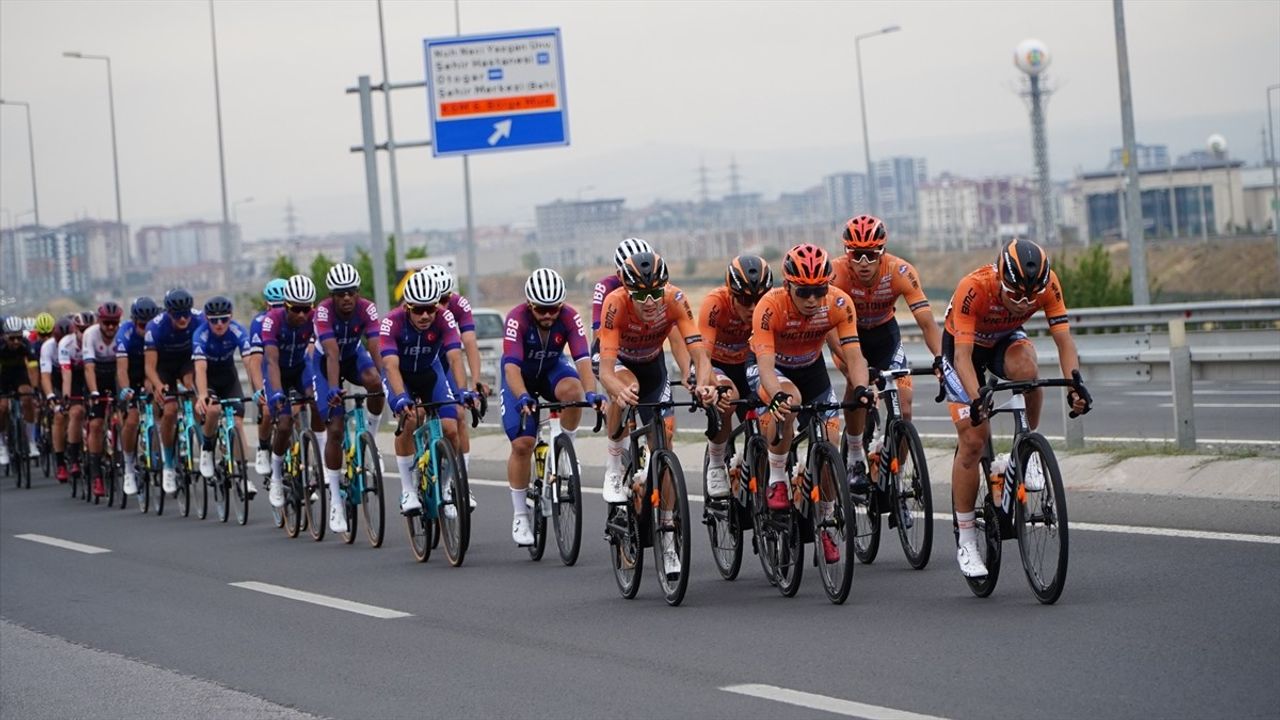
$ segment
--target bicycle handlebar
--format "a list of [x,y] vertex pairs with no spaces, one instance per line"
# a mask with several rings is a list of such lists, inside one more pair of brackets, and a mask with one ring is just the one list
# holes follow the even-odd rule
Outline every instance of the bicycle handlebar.
[[[1029,380],[1007,381],[1000,380],[993,375],[979,391],[979,399],[988,410],[988,415],[993,402],[992,396],[997,392],[1010,391],[1019,394],[1042,387],[1063,387],[1068,388],[1078,394],[1085,402],[1085,408],[1081,411],[1070,410],[1068,414],[1071,419],[1087,413],[1091,410],[1092,398],[1084,385],[1081,373],[1078,369],[1072,371],[1071,379],[1061,378],[1049,378]],[[971,422],[976,426],[981,423],[981,418],[971,418]]]
[[[400,436],[403,431],[405,422],[408,416],[407,410],[412,409],[437,410],[442,407],[452,405],[463,405],[459,400],[448,400],[446,401],[420,402],[416,401],[403,411],[399,415],[395,432],[395,436]],[[471,427],[474,428],[478,426],[480,418],[478,410],[475,407],[465,406],[471,412]]]
[[535,397],[535,404],[534,413],[539,412],[543,410],[555,412],[568,408],[591,408],[595,409],[596,419],[592,432],[597,434],[602,427],[604,422],[604,414],[599,407],[585,401],[565,402],[551,402],[545,403],[538,401]]

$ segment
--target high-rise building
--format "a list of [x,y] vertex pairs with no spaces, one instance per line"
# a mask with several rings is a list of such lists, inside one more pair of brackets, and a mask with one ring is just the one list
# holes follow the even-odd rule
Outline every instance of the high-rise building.
[[86,293],[90,290],[89,253],[85,235],[69,225],[56,231],[47,232],[27,238],[25,244],[27,280],[27,286],[32,297],[49,297],[66,294],[77,295]]
[[[1168,146],[1163,144],[1155,145],[1135,144],[1135,156],[1138,169],[1143,170],[1161,168],[1169,167],[1169,159]],[[1124,167],[1123,161],[1124,153],[1124,147],[1119,147],[1110,149],[1110,157],[1107,170],[1123,171]]]
[[585,201],[557,201],[536,207],[537,238],[533,248],[538,254],[540,264],[561,267],[601,265],[611,263],[613,248],[623,236],[625,228],[623,213],[624,199],[601,199]]
[[823,180],[831,220],[838,223],[856,215],[869,212],[866,175],[862,173],[846,172],[826,176]]
[[913,238],[917,236],[919,231],[918,188],[927,181],[927,166],[924,158],[899,157],[889,157],[876,162],[873,187],[877,193],[878,213],[891,233]]
[[925,247],[935,247],[939,250],[956,249],[967,250],[974,241],[985,240],[986,234],[980,222],[979,183],[973,180],[945,174],[932,181],[921,184],[916,191],[919,217],[919,237],[925,243]]

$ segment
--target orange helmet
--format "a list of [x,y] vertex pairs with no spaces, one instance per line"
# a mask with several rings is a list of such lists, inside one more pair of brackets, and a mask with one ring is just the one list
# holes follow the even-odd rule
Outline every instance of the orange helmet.
[[794,247],[786,254],[783,264],[783,276],[786,281],[795,285],[813,286],[827,284],[835,274],[827,252],[814,244],[802,244]]
[[887,240],[887,231],[882,220],[872,215],[864,214],[850,218],[846,223],[843,233],[843,239],[846,251],[863,250],[881,250],[885,247]]

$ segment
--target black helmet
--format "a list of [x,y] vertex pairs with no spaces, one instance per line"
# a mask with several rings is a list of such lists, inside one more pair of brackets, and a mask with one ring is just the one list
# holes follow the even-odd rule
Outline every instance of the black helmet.
[[215,296],[206,301],[204,308],[205,315],[210,317],[225,316],[230,315],[233,309],[233,305],[231,300],[223,296]]
[[1050,261],[1043,249],[1033,241],[1015,238],[1003,247],[997,260],[997,268],[1001,283],[1007,292],[1017,297],[1033,297],[1043,292],[1050,282]]
[[141,296],[134,301],[131,307],[131,318],[137,322],[148,322],[160,312],[160,308],[153,299],[148,296]]
[[630,291],[652,290],[664,287],[668,283],[669,277],[668,269],[664,260],[657,253],[641,251],[633,254],[624,261],[620,270],[622,283],[625,288]]
[[194,300],[191,294],[184,289],[176,288],[169,291],[164,298],[164,302],[165,310],[172,313],[190,312],[194,304]]
[[73,315],[65,315],[58,320],[55,325],[53,334],[54,338],[58,340],[74,331]]
[[83,311],[72,316],[72,323],[75,329],[82,331],[94,324],[95,320],[94,313],[87,311]]
[[117,303],[113,301],[106,301],[99,306],[97,310],[97,316],[100,321],[112,321],[117,322],[123,317],[123,308]]
[[772,271],[764,259],[755,255],[740,255],[732,260],[726,272],[726,283],[732,295],[739,298],[753,301],[757,300],[773,287]]

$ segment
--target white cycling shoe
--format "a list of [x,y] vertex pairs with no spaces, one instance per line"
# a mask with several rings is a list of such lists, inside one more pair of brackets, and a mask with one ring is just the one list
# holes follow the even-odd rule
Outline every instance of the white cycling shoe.
[[209,479],[214,476],[214,471],[213,454],[211,451],[201,450],[199,462],[199,470],[202,477]]
[[251,501],[256,495],[258,491],[257,487],[252,479],[246,478],[246,494]]
[[176,475],[176,471],[171,468],[164,468],[162,472],[162,488],[164,492],[172,494],[177,492]]
[[283,480],[274,480],[270,483],[269,494],[269,500],[271,505],[276,508],[282,508],[285,504],[285,500]]
[[964,577],[977,578],[988,576],[988,571],[982,560],[978,546],[977,541],[961,542],[957,551],[958,564]]
[[408,492],[402,493],[400,505],[401,507],[401,514],[405,516],[416,516],[420,514],[422,509],[421,502],[416,492]]
[[255,457],[255,470],[260,476],[267,477],[271,471],[270,454],[268,450],[262,449],[257,449]]
[[624,477],[622,472],[618,471],[610,471],[606,473],[602,489],[603,500],[607,503],[615,504],[627,502],[628,497],[628,493],[623,483]]
[[531,523],[528,515],[524,513],[514,514],[512,528],[512,538],[517,546],[532,546],[535,541],[531,527]]
[[1023,476],[1023,482],[1026,490],[1030,492],[1039,492],[1044,490],[1046,481],[1040,455],[1036,452],[1029,456]]
[[664,571],[668,580],[674,580],[679,577],[681,570],[681,562],[675,546],[675,539],[672,533],[663,533],[662,538]]
[[330,509],[330,515],[329,520],[330,530],[335,533],[344,533],[348,532],[348,525],[345,510],[345,502],[340,499],[333,503]]
[[722,465],[718,466],[712,465],[708,467],[706,478],[706,487],[708,497],[715,498],[726,498],[730,493],[730,486],[728,478],[727,469]]

